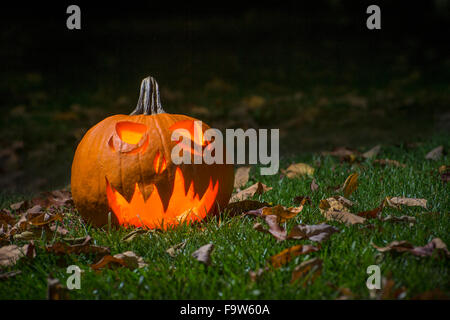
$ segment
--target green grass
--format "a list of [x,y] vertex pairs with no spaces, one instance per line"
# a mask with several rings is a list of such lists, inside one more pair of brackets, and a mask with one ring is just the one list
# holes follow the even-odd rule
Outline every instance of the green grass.
[[[64,284],[69,275],[65,272],[68,265],[77,264],[83,271],[80,290],[71,290],[71,299],[335,299],[340,294],[328,284],[350,288],[358,299],[369,299],[369,291],[366,287],[366,270],[369,265],[378,264],[384,277],[391,273],[396,288],[404,286],[407,290],[406,298],[437,288],[450,295],[450,273],[448,260],[435,257],[419,258],[409,254],[379,254],[370,244],[384,245],[395,240],[407,240],[420,247],[437,236],[450,245],[449,184],[443,184],[438,175],[438,166],[449,163],[448,155],[437,161],[424,160],[424,156],[431,149],[442,144],[448,151],[450,139],[445,135],[435,137],[417,148],[407,149],[403,146],[384,146],[377,158],[390,158],[406,164],[405,168],[373,166],[368,160],[359,164],[341,163],[335,158],[309,154],[283,159],[281,169],[298,160],[316,167],[314,177],[321,188],[313,194],[309,188],[312,178],[286,179],[279,176],[259,176],[257,168],[252,169],[250,184],[260,181],[274,188],[257,199],[288,206],[294,205],[292,198],[299,195],[309,195],[313,203],[288,223],[288,228],[298,223],[315,224],[325,221],[318,208],[319,201],[335,194],[331,187],[342,184],[351,172],[359,172],[359,187],[349,198],[356,203],[351,212],[373,209],[387,196],[401,196],[428,199],[428,209],[407,206],[401,210],[386,208],[383,214],[416,216],[416,224],[370,221],[380,228],[368,229],[358,225],[346,226],[337,222],[328,222],[341,230],[324,243],[319,251],[295,258],[283,267],[266,273],[256,282],[251,282],[248,272],[265,266],[271,256],[295,244],[311,242],[307,240],[293,240],[278,242],[271,235],[253,230],[254,219],[247,217],[229,217],[225,211],[220,218],[212,218],[193,226],[182,226],[166,232],[156,232],[137,236],[129,244],[120,240],[131,230],[120,229],[110,233],[101,229],[95,229],[81,223],[76,212],[66,212],[64,225],[73,237],[91,235],[96,244],[110,247],[112,254],[131,250],[145,259],[149,266],[134,270],[122,268],[95,272],[88,266],[97,261],[92,255],[76,255],[58,256],[44,252],[44,240],[37,241],[37,257],[33,260],[21,259],[17,265],[6,270],[22,270],[21,274],[11,279],[0,281],[0,299],[46,299],[47,279],[50,272]],[[311,284],[303,287],[301,283],[290,284],[291,274],[295,266],[312,257],[318,257],[324,261],[322,274]],[[196,261],[190,254],[206,243],[213,243],[212,264],[207,267]],[[186,245],[174,259],[166,253],[167,248],[186,240]],[[0,199],[1,207],[5,207],[20,198],[2,195]],[[426,215],[425,212],[440,212],[435,215]],[[25,242],[15,241],[19,246]]]

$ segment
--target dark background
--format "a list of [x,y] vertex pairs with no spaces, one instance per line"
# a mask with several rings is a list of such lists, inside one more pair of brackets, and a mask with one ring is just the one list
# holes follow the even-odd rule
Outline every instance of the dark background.
[[[229,1],[215,4],[153,1],[141,3],[96,1],[95,5],[86,1],[64,2],[44,5],[36,2],[1,5],[1,66],[0,103],[2,115],[0,125],[0,192],[31,192],[65,186],[70,182],[70,165],[77,144],[86,130],[106,116],[131,112],[136,104],[140,80],[150,74],[157,79],[162,91],[162,101],[165,111],[195,116],[218,128],[280,128],[282,157],[341,146],[365,148],[378,144],[408,144],[448,134],[450,129],[450,57],[449,53],[450,1],[328,1],[245,2]],[[72,3],[81,7],[81,30],[68,30],[66,9]],[[368,30],[366,9],[372,3],[381,7],[381,30]]]

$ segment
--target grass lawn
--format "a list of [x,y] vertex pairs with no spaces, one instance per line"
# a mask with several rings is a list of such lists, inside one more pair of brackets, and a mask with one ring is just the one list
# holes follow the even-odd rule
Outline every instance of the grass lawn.
[[[279,175],[261,177],[256,167],[252,169],[247,187],[259,181],[273,189],[253,199],[286,206],[294,206],[293,198],[300,195],[311,197],[311,202],[297,216],[285,223],[288,229],[297,224],[315,224],[326,222],[341,230],[322,244],[319,251],[296,257],[279,269],[270,269],[254,282],[248,272],[265,267],[272,256],[287,248],[299,244],[315,244],[309,240],[294,240],[278,241],[271,235],[253,229],[253,224],[261,219],[247,216],[230,216],[225,210],[219,218],[212,218],[192,226],[185,225],[169,231],[142,233],[128,243],[121,239],[132,230],[123,229],[111,231],[96,229],[82,223],[76,211],[66,208],[59,208],[64,214],[62,226],[70,231],[64,238],[91,236],[95,244],[109,247],[112,255],[130,250],[142,257],[148,266],[133,270],[122,267],[95,271],[89,267],[99,259],[91,254],[59,255],[45,252],[44,245],[61,240],[63,236],[57,235],[46,240],[44,234],[36,237],[36,257],[32,259],[22,258],[16,265],[5,268],[2,272],[20,270],[22,274],[0,281],[0,299],[45,299],[47,292],[47,278],[50,273],[64,284],[69,276],[66,272],[67,266],[75,264],[83,270],[80,289],[69,291],[70,299],[337,299],[342,293],[337,288],[349,288],[356,299],[370,299],[370,293],[366,286],[367,267],[376,264],[380,266],[382,275],[395,283],[392,292],[402,287],[407,288],[402,298],[412,298],[426,291],[437,289],[450,296],[450,274],[448,258],[418,257],[408,253],[379,253],[370,243],[382,246],[396,240],[406,240],[416,246],[423,246],[436,237],[450,245],[449,184],[444,184],[439,175],[439,166],[450,164],[447,154],[437,161],[425,160],[425,153],[442,144],[447,151],[450,146],[448,136],[440,135],[414,147],[383,145],[376,158],[397,160],[407,166],[403,167],[374,165],[372,159],[351,163],[317,153],[282,159],[281,169],[296,161],[306,163],[316,168],[312,177],[288,179]],[[333,187],[343,184],[347,176],[354,172],[359,174],[359,186],[348,198],[355,203],[350,210],[355,213],[376,208],[386,196],[423,198],[428,201],[427,208],[403,206],[401,210],[388,207],[383,209],[382,215],[408,215],[416,218],[416,223],[384,221],[377,219],[367,220],[365,224],[349,225],[334,221],[326,221],[319,209],[319,201],[338,194]],[[299,281],[290,284],[293,269],[302,262],[315,257],[323,260],[322,273],[312,282]],[[210,266],[206,266],[194,259],[191,253],[207,243],[214,243]],[[0,199],[1,208],[5,208],[24,197],[2,195]],[[187,243],[174,258],[166,250],[183,241]],[[312,192],[310,186],[313,177],[319,185],[318,191]],[[26,241],[13,239],[11,244],[24,245]],[[375,225],[371,229],[365,225]]]

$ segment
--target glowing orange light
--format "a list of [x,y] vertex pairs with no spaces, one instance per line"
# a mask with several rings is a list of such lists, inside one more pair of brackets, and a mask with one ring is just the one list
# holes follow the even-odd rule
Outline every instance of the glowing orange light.
[[188,223],[193,221],[197,221],[203,219],[211,209],[217,196],[219,185],[218,180],[214,185],[212,179],[210,179],[209,185],[201,199],[194,191],[194,183],[192,182],[187,192],[185,191],[184,182],[184,178],[181,169],[177,167],[175,175],[173,191],[166,210],[165,211],[156,185],[146,202],[136,182],[134,193],[129,203],[106,179],[106,187],[108,202],[111,208],[121,225],[128,226],[155,228],[161,228],[165,229],[169,226],[174,226],[185,221]]
[[116,131],[122,141],[129,144],[138,144],[147,130],[147,126],[143,124],[132,122],[126,121],[122,121],[124,122],[118,122],[116,125]]

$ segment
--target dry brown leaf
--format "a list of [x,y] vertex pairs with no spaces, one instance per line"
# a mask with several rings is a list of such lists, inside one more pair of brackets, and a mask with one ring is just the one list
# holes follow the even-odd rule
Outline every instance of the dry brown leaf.
[[445,184],[450,181],[450,171],[447,171],[440,174],[441,181]]
[[46,247],[46,251],[56,254],[79,254],[83,253],[88,254],[101,254],[106,255],[110,253],[110,249],[106,247],[94,245],[90,244],[91,240],[92,240],[90,236],[87,236],[82,244],[77,244],[69,245],[63,242],[57,242],[52,245]]
[[430,160],[438,160],[442,157],[443,153],[443,149],[444,149],[442,145],[435,148],[426,154],[425,159]]
[[318,190],[319,189],[319,185],[317,184],[315,179],[313,179],[310,186],[311,191],[314,192]]
[[0,273],[0,280],[4,280],[15,277],[16,276],[22,273],[20,270],[17,270],[8,272],[2,273]]
[[399,162],[395,160],[387,159],[377,159],[372,162],[375,164],[377,164],[381,166],[386,166],[388,165],[398,167],[402,167],[402,168],[406,167],[406,165]]
[[296,196],[293,200],[293,202],[298,204],[303,205],[307,204],[311,205],[311,200],[309,196]]
[[395,222],[403,222],[412,223],[416,223],[416,218],[411,216],[404,215],[400,216],[395,216],[389,215],[385,217],[380,219],[381,221],[386,222],[390,221]]
[[304,163],[295,163],[297,164],[292,164],[285,170],[282,169],[281,172],[287,177],[291,179],[293,178],[300,177],[307,175],[309,176],[313,175],[315,169],[309,165]]
[[390,243],[384,247],[379,247],[372,243],[372,244],[378,251],[383,253],[392,251],[400,253],[405,252],[409,252],[414,255],[421,257],[432,256],[435,251],[439,253],[443,253],[445,256],[450,257],[450,253],[447,248],[446,244],[439,238],[434,238],[433,240],[424,246],[420,247],[416,247],[407,241],[394,241]]
[[254,210],[267,206],[269,206],[269,203],[265,202],[261,202],[253,200],[245,200],[241,201],[230,203],[224,208],[224,211],[227,211],[230,216],[235,216],[249,211]]
[[28,244],[23,245],[25,246],[19,247],[16,245],[12,245],[4,246],[0,248],[0,267],[7,267],[15,265],[22,257],[27,257],[32,259],[36,256],[35,247],[33,241]]
[[186,243],[186,241],[184,241],[182,242],[177,244],[173,246],[166,250],[167,253],[172,257],[176,257],[176,256],[180,250],[181,250],[185,247]]
[[364,211],[357,213],[358,216],[363,217],[367,219],[371,219],[376,218],[381,215],[384,205],[385,202],[383,201],[379,206],[371,210],[365,211]]
[[238,189],[246,185],[249,179],[249,175],[251,167],[249,166],[245,166],[247,167],[240,167],[236,170],[234,182],[234,188]]
[[270,260],[272,267],[277,268],[281,267],[282,266],[292,260],[292,258],[299,255],[306,254],[312,252],[318,251],[320,247],[318,247],[311,245],[302,245],[300,244],[286,249],[275,255],[270,258]]
[[121,241],[129,243],[135,238],[139,235],[144,234],[148,232],[148,230],[145,230],[141,228],[137,228],[126,235],[121,239]]
[[381,148],[381,146],[379,145],[377,145],[366,152],[362,154],[362,157],[366,159],[372,158],[376,156],[379,152]]
[[273,215],[277,217],[279,217],[278,218],[277,222],[282,223],[293,218],[299,214],[303,209],[303,205],[302,205],[298,207],[291,207],[287,208],[283,206],[279,205],[277,205],[273,207],[264,207],[260,209],[261,211],[262,216],[266,216]]
[[302,224],[294,226],[287,237],[287,239],[295,239],[299,240],[306,239],[317,242],[321,242],[327,240],[334,233],[340,232],[337,228],[324,223],[316,225],[304,225]]
[[29,223],[34,226],[42,226],[47,225],[53,222],[58,221],[62,222],[63,218],[61,214],[60,213],[52,214],[46,213],[42,213],[37,216],[29,220]]
[[233,195],[230,201],[230,203],[241,201],[248,199],[254,196],[255,195],[259,195],[264,193],[270,190],[272,190],[272,187],[269,187],[259,182]]
[[309,281],[313,282],[321,273],[323,262],[320,258],[313,258],[303,262],[299,265],[295,267],[292,273],[291,283],[293,283],[299,279],[303,279],[306,280],[303,285],[304,287]]
[[210,243],[211,244],[208,244],[204,245],[195,251],[192,255],[195,259],[204,264],[208,266],[209,265],[211,264],[211,254],[214,248],[214,245]]
[[331,197],[320,201],[319,208],[321,212],[327,220],[341,222],[350,225],[356,224],[360,224],[364,223],[366,219],[362,217],[358,216],[347,211],[349,207],[353,204],[352,202],[343,197]]
[[355,150],[348,149],[344,147],[337,147],[339,148],[335,148],[332,152],[325,151],[321,153],[323,156],[334,156],[340,158],[340,160],[345,161],[354,162],[359,155],[359,152]]
[[344,197],[348,197],[357,189],[358,183],[358,173],[352,173],[352,174],[348,176],[344,183],[343,188]]
[[414,198],[394,197],[387,197],[386,200],[386,205],[396,208],[397,208],[401,205],[412,206],[417,206],[422,207],[427,210],[427,200],[425,199]]
[[110,265],[118,265],[126,267],[133,270],[147,266],[142,257],[138,256],[132,251],[128,251],[121,253],[113,255],[115,256],[107,255],[103,257],[96,263],[90,266],[93,270],[97,270],[102,269]]
[[253,227],[253,229],[254,229],[258,231],[268,233],[273,235],[277,240],[282,241],[286,240],[287,234],[284,228],[279,225],[278,222],[278,217],[274,215],[270,215],[264,217],[267,224],[269,225],[269,229],[265,229],[260,223],[255,223]]
[[68,300],[69,298],[69,292],[67,288],[63,287],[63,286],[58,279],[54,278],[50,275],[47,280],[47,300]]

